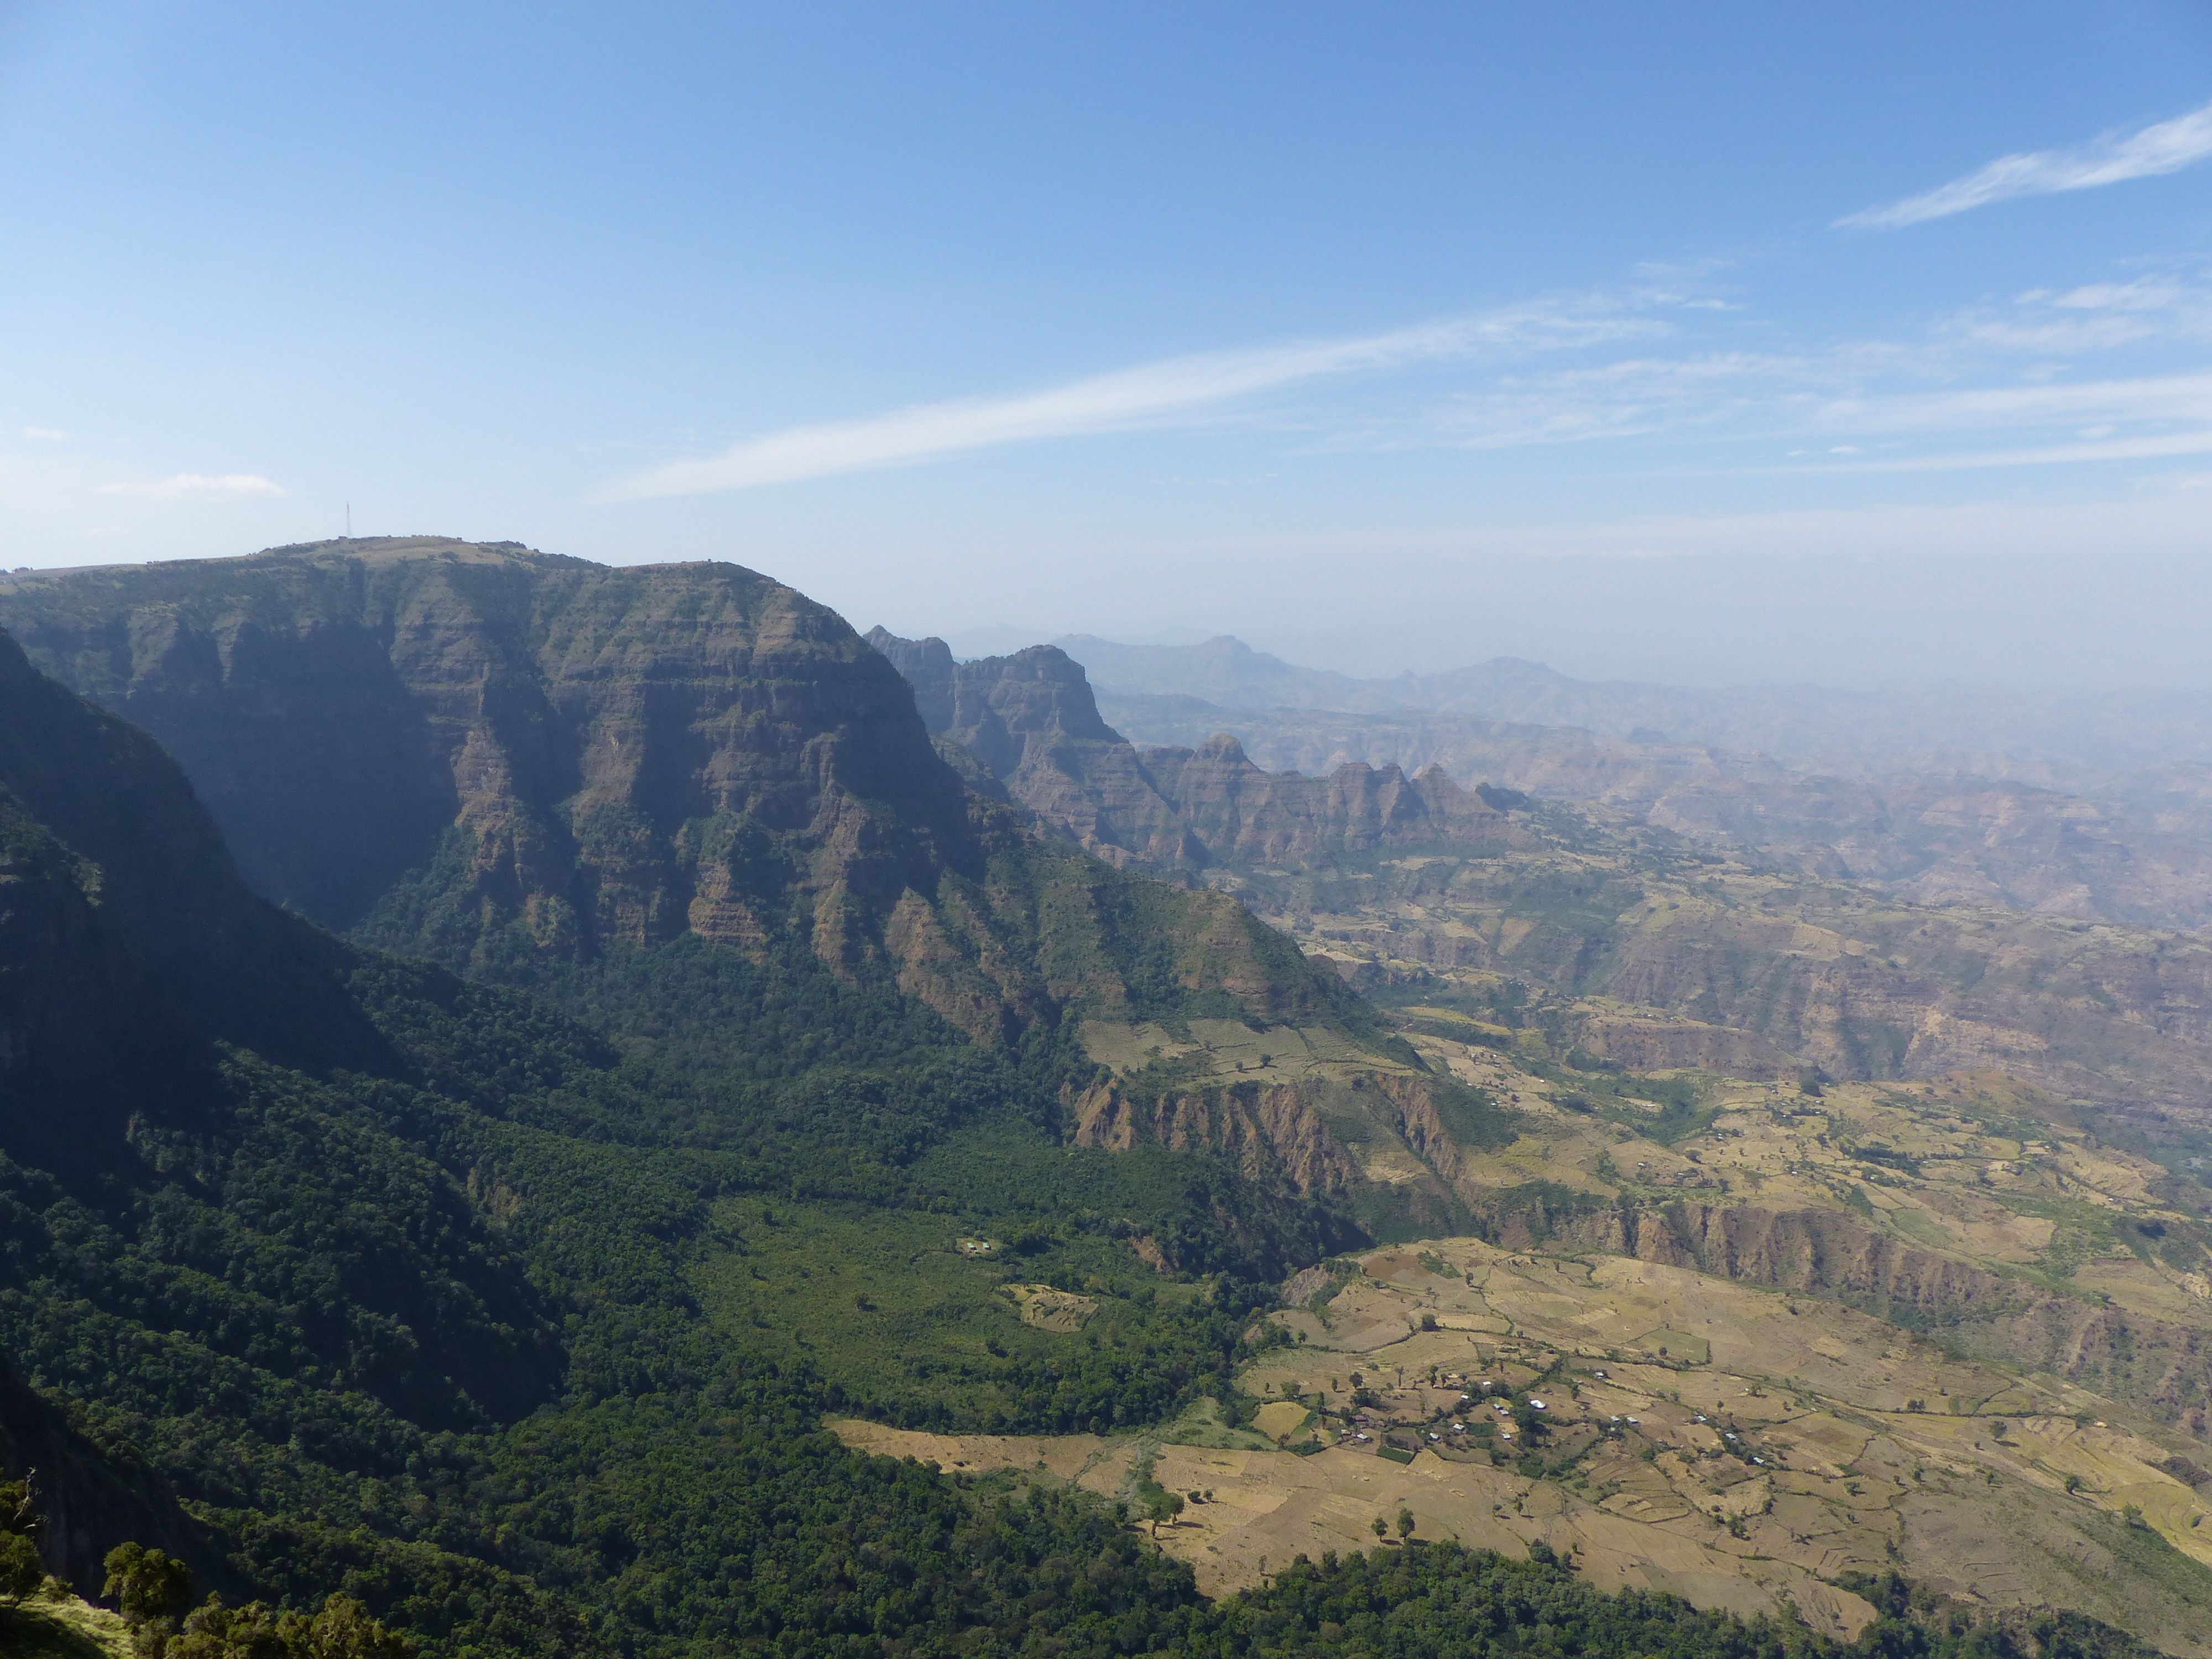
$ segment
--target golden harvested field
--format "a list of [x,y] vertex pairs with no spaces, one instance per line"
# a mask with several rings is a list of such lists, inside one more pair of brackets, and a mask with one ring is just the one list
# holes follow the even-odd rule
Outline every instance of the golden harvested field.
[[[1202,1496],[1159,1536],[1212,1593],[1247,1584],[1297,1554],[1376,1547],[1375,1521],[1411,1512],[1417,1536],[1521,1553],[1535,1539],[1572,1555],[1596,1583],[1670,1589],[1702,1606],[1748,1613],[1793,1606],[1816,1628],[1850,1636],[1872,1610],[1832,1580],[1891,1565],[1945,1592],[2001,1605],[2068,1605],[2124,1626],[2180,1656],[2212,1656],[2212,1503],[2162,1468],[2182,1443],[2152,1422],[2069,1384],[1960,1360],[1881,1321],[1828,1304],[1627,1258],[1549,1255],[1449,1237],[1370,1254],[1321,1308],[1273,1315],[1293,1338],[1246,1366],[1242,1388],[1264,1401],[1261,1432],[1316,1411],[1330,1446],[1314,1455],[1221,1445],[1219,1434],[1054,1438],[928,1436],[854,1422],[832,1425],[852,1443],[965,1470],[1018,1469],[1127,1498],[1146,1468],[1169,1490]],[[1535,1443],[1494,1401],[1506,1393],[1541,1413]],[[1403,1464],[1377,1455],[1387,1437],[1422,1449]]]
[[1097,1308],[1094,1297],[1042,1285],[1009,1285],[1004,1291],[1018,1306],[1024,1324],[1063,1334],[1079,1330]]

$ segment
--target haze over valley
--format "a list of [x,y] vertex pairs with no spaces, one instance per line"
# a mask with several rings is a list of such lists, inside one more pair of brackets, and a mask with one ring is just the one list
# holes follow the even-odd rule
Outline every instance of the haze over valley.
[[253,10],[0,9],[0,137],[19,258],[0,271],[0,1659],[2212,1659],[2212,674],[2206,668],[2212,33],[2199,9],[1336,9]]

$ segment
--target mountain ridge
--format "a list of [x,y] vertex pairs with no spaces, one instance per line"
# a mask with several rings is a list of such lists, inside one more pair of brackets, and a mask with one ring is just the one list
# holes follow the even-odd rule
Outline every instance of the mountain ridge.
[[1651,736],[1827,765],[1844,753],[1905,759],[1931,754],[2008,754],[2077,767],[2142,769],[2200,757],[2212,749],[2212,692],[2158,690],[2042,693],[1939,682],[1844,690],[1808,682],[1709,688],[1580,678],[1524,659],[1498,657],[1457,669],[1367,678],[1294,665],[1225,634],[1192,646],[1129,646],[1088,635],[1066,635],[1054,641],[1086,667],[1103,696],[1186,695],[1242,710],[1296,708],[1371,714],[1418,712],[1462,714],[1522,724],[1577,726],[1614,737]]
[[1516,834],[1504,815],[1478,792],[1464,791],[1437,768],[1423,768],[1411,776],[1395,764],[1346,763],[1319,777],[1268,772],[1253,763],[1237,738],[1220,732],[1187,745],[1135,747],[1103,718],[1084,668],[1055,646],[1036,646],[1012,655],[956,662],[942,640],[905,641],[878,626],[866,636],[915,686],[917,705],[934,733],[969,751],[1036,818],[1111,860],[1197,871],[1214,863],[1348,855],[1439,842],[1512,843]]
[[[905,680],[835,613],[766,576],[726,563],[608,567],[502,544],[416,538],[306,544],[238,559],[118,567],[0,583],[0,623],[55,678],[150,731],[178,757],[258,890],[330,926],[453,966],[512,971],[695,938],[765,959],[790,941],[845,975],[881,969],[970,1036],[1000,1043],[1073,1001],[1127,1006],[1134,973],[1267,1017],[1340,1018],[1341,994],[1226,896],[1151,891],[1033,842],[1005,805],[969,789],[933,746]],[[1143,938],[1115,936],[1137,910],[1148,917]]]

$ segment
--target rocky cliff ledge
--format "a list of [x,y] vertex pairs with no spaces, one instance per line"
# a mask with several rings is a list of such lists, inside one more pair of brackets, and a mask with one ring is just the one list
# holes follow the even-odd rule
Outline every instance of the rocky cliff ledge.
[[657,945],[690,934],[758,955],[795,943],[844,973],[881,963],[908,991],[975,1036],[994,1041],[1051,1007],[1080,1004],[1120,1017],[1136,1003],[1192,994],[1244,1013],[1328,1021],[1345,994],[1231,900],[1125,878],[1074,852],[1038,848],[1013,811],[969,788],[938,751],[905,679],[833,611],[763,574],[723,562],[611,568],[502,544],[414,538],[313,544],[243,557],[21,575],[0,582],[0,619],[40,669],[156,736],[181,764],[255,890],[332,927],[461,966]]
[[1519,839],[1507,816],[1433,766],[1410,779],[1398,767],[1347,763],[1321,777],[1266,771],[1251,763],[1235,738],[1219,734],[1197,748],[1135,749],[1101,718],[1084,669],[1054,646],[1036,646],[1011,655],[957,662],[942,640],[904,640],[877,627],[866,638],[914,685],[917,707],[931,730],[969,750],[1035,818],[1110,861],[1192,868],[1211,864],[1297,860],[1434,844],[1509,846]]

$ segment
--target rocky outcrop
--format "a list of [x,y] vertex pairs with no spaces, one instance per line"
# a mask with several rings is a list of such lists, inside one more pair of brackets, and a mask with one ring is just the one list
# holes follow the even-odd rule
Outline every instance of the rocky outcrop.
[[1280,1083],[1222,1079],[1148,1088],[1140,1077],[1106,1079],[1063,1098],[1064,1121],[1073,1144],[1119,1152],[1149,1146],[1225,1158],[1249,1182],[1344,1203],[1374,1236],[1415,1237],[1461,1228],[1468,1218],[1458,1195],[1469,1188],[1470,1154],[1513,1139],[1511,1121],[1451,1080],[1380,1066],[1344,1077],[1310,1076]]
[[957,663],[942,640],[904,641],[878,626],[866,637],[913,685],[917,708],[932,732],[966,750],[1036,819],[1112,863],[1193,867],[1207,862],[1207,853],[1159,791],[1133,748],[1101,719],[1081,668],[1054,647],[1036,647],[1010,655]]
[[1285,1181],[1301,1194],[1340,1196],[1363,1179],[1358,1164],[1324,1121],[1309,1091],[1295,1084],[1240,1083],[1166,1091],[1155,1096],[1126,1092],[1119,1081],[1104,1081],[1066,1102],[1069,1139],[1077,1146],[1117,1152],[1145,1146],[1216,1154],[1230,1159],[1248,1179]]
[[1235,738],[1221,733],[1194,750],[1171,748],[1146,750],[1143,762],[1162,793],[1213,859],[1231,863],[1304,863],[1322,857],[1443,844],[1471,851],[1513,844],[1516,838],[1507,815],[1452,781],[1440,768],[1430,767],[1409,780],[1397,767],[1347,763],[1321,777],[1265,771],[1252,763]]
[[[1199,994],[1239,1013],[1332,1021],[1344,994],[1231,899],[1162,890],[1037,847],[1010,810],[969,787],[938,752],[906,680],[832,611],[760,574],[720,562],[613,568],[516,547],[419,538],[311,544],[256,556],[20,576],[0,584],[0,618],[48,673],[153,733],[178,759],[258,892],[377,944],[463,967],[658,945],[689,934],[754,955],[799,948],[848,975],[878,969],[972,1036],[994,1042],[1056,1006],[1084,1006],[1120,1018],[1144,1000]],[[1051,701],[1048,673],[1031,682],[1028,707]]]
[[2194,1435],[2212,1431],[2212,1336],[2082,1297],[2067,1296],[1905,1243],[1840,1212],[1677,1202],[1657,1206],[1592,1204],[1563,1206],[1549,1195],[1489,1207],[1485,1222],[1501,1243],[1521,1248],[1547,1239],[1838,1301],[1939,1339],[1964,1352],[2051,1373],[2103,1394],[2136,1403]]
[[957,662],[942,640],[905,641],[878,627],[866,637],[914,686],[917,708],[933,731],[967,748],[1034,817],[1109,860],[1192,868],[1214,863],[1296,862],[1443,842],[1469,848],[1509,844],[1515,837],[1506,816],[1432,767],[1410,780],[1396,767],[1347,763],[1322,778],[1265,771],[1252,763],[1235,738],[1218,735],[1195,749],[1159,748],[1140,753],[1102,719],[1082,667],[1054,646],[1039,646],[1007,656]]

